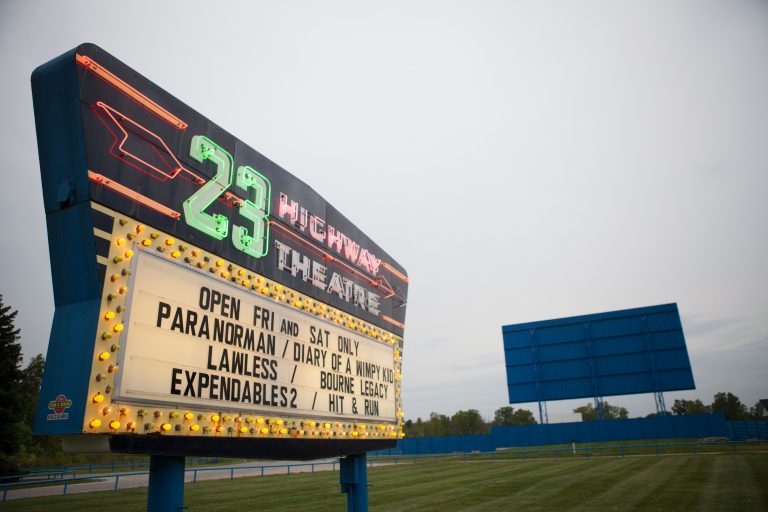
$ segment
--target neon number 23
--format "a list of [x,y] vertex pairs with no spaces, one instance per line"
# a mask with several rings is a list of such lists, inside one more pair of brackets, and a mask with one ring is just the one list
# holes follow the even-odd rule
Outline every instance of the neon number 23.
[[248,166],[238,167],[236,183],[238,187],[252,192],[252,200],[246,199],[238,206],[240,216],[253,222],[253,232],[251,236],[246,227],[234,225],[232,233],[232,241],[236,248],[253,257],[259,258],[264,256],[268,253],[269,220],[268,221],[271,189],[267,178],[254,169]]
[[[191,139],[190,156],[199,162],[212,161],[217,167],[216,175],[187,199],[183,203],[184,218],[188,225],[214,238],[221,240],[228,236],[229,228],[229,218],[220,214],[209,214],[204,211],[231,187],[232,181],[233,158],[229,153],[207,137],[197,134]],[[232,242],[237,249],[250,256],[258,258],[265,256],[268,252],[269,224],[268,216],[271,199],[271,188],[269,180],[263,175],[249,166],[240,166],[237,171],[236,186],[250,193],[250,198],[242,201],[237,206],[239,215],[252,222],[253,233],[246,227],[234,224],[232,231]]]
[[230,154],[208,138],[197,134],[192,139],[190,150],[190,156],[201,163],[208,159],[217,166],[217,174],[196,192],[183,202],[183,209],[186,222],[191,226],[214,238],[221,240],[227,236],[229,221],[226,216],[218,214],[210,215],[204,211],[231,186],[232,178],[231,172],[233,159]]

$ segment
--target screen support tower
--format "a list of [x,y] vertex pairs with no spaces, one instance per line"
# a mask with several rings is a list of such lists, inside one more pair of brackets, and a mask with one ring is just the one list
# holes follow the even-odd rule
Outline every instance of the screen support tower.
[[605,419],[604,411],[605,403],[602,396],[594,396],[594,400],[596,415],[596,420],[601,420]]
[[538,401],[539,411],[539,420],[540,424],[548,424],[548,417],[547,402],[545,401]]
[[663,392],[658,391],[653,393],[654,395],[657,412],[658,415],[667,415],[668,413],[665,403]]

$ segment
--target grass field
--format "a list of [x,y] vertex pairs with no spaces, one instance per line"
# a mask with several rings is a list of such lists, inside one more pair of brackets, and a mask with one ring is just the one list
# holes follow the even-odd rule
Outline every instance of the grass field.
[[[736,510],[740,512],[768,510],[768,453],[747,453],[725,454],[586,458],[577,457],[545,460],[449,461],[380,467],[369,470],[370,510],[375,511],[409,511],[596,510]],[[185,504],[190,511],[215,509],[320,512],[345,510],[345,496],[339,492],[338,473],[314,473],[202,482],[185,487]],[[107,508],[112,512],[133,511],[145,508],[147,488],[8,501],[0,505],[1,511],[91,510]]]

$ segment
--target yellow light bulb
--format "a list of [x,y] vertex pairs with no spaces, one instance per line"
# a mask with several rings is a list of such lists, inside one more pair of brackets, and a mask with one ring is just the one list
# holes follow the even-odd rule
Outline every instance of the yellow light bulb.
[[105,313],[104,317],[106,320],[110,320],[114,318],[115,317],[115,313],[112,311],[107,311],[109,312]]
[[162,430],[167,432],[171,430],[172,426],[170,423],[163,423],[161,427]]
[[248,428],[243,426],[244,427],[240,427],[239,430],[240,433],[244,434],[248,432]]
[[224,265],[224,261],[220,259],[216,261],[215,264],[218,267],[220,267]]
[[172,238],[169,238],[165,240],[165,244],[169,246],[173,245],[175,242],[176,241]]
[[113,327],[113,331],[117,333],[121,332],[124,328],[123,324],[118,324]]
[[256,419],[256,423],[259,424],[264,424],[265,420],[262,418],[260,417]]
[[278,419],[275,420],[275,424],[279,425],[283,425],[283,420],[278,418]]
[[173,258],[177,258],[181,255],[180,251],[174,251],[170,253]]
[[184,419],[189,420],[193,419],[194,415],[190,412],[188,412],[184,414]]
[[124,257],[127,259],[133,256],[134,252],[131,250],[126,250],[124,254]]
[[89,427],[92,428],[97,428],[101,426],[101,420],[97,419],[94,419],[89,422]]
[[189,427],[190,431],[195,432],[199,431],[200,427],[199,425],[195,424],[194,424]]
[[220,416],[217,414],[215,414],[210,417],[211,421],[216,422],[218,422],[220,420]]
[[269,432],[269,428],[265,427],[264,427],[260,429],[260,433],[263,434],[268,434]]
[[110,354],[107,352],[103,352],[99,354],[98,358],[102,361],[108,360],[110,358]]
[[121,424],[120,422],[115,420],[116,421],[112,421],[109,423],[109,427],[114,430],[116,430],[120,428]]
[[285,434],[287,433],[287,429],[283,428],[282,427],[279,431],[279,433],[284,435]]
[[104,399],[104,395],[100,394],[102,393],[97,393],[92,399],[93,403],[101,403]]

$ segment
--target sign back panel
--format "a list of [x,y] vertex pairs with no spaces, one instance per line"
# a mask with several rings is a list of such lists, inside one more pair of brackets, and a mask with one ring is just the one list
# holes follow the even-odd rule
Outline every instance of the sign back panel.
[[[196,452],[213,453],[211,446],[266,446],[269,440],[315,441],[312,455],[375,448],[402,435],[402,409],[399,383],[408,276],[401,266],[309,186],[98,47],[86,43],[35,70],[32,82],[56,309],[35,432],[42,434],[109,434],[112,445],[141,452],[135,436],[177,438],[175,452],[187,450],[184,438],[209,438]],[[348,441],[348,448],[325,449],[340,440]]]
[[694,382],[677,305],[667,304],[633,309],[510,325],[502,327],[510,404],[518,403],[695,389]]

